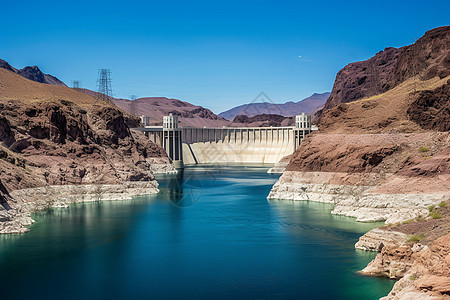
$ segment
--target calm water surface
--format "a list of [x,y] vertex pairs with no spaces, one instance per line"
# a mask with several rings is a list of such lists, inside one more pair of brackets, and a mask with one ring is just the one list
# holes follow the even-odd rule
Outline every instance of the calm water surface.
[[192,167],[177,175],[166,175],[159,178],[161,192],[157,195],[137,197],[130,201],[120,201],[82,204],[35,214],[36,222],[28,234],[0,236],[0,274],[2,299],[255,299],[376,299],[387,294],[395,282],[386,279],[365,277],[355,273],[366,265],[376,254],[354,250],[354,244],[360,235],[378,225],[357,223],[354,219],[330,215],[331,205],[305,202],[267,201],[266,197],[278,176],[266,174],[267,167]]

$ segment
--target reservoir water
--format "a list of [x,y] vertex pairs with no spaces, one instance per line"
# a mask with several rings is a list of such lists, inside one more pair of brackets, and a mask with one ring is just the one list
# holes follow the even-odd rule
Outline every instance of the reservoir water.
[[352,218],[330,215],[330,204],[283,201],[268,201],[266,197],[279,176],[267,174],[264,167],[191,167],[176,175],[165,175],[158,178],[161,192],[156,195],[136,197],[132,200],[77,204],[34,214],[36,222],[25,235],[0,235],[0,274],[2,299],[376,299],[387,294],[394,284],[392,280],[361,276],[356,273],[374,258],[375,254],[354,249],[354,245],[360,236],[380,224],[357,223]]

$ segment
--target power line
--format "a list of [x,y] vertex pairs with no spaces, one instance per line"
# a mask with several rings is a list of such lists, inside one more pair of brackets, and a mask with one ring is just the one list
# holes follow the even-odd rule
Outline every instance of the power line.
[[81,81],[77,80],[73,80],[72,83],[72,88],[77,89],[81,88]]
[[106,102],[110,101],[113,96],[111,82],[111,73],[110,69],[99,69],[98,72],[97,87],[97,91],[98,93],[97,98]]

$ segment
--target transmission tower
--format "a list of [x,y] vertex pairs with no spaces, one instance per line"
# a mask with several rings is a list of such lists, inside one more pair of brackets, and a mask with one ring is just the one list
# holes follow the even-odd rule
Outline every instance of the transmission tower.
[[137,97],[136,95],[131,95],[130,97],[131,101],[130,106],[130,114],[137,116],[139,116],[139,107],[138,109],[136,102],[134,101],[138,98]]
[[77,89],[81,88],[81,81],[77,80],[73,80],[72,83],[72,88]]
[[111,71],[108,69],[100,69],[98,70],[97,89],[98,93],[99,93],[97,97],[101,100],[106,101],[111,101],[112,96],[113,96],[112,92],[111,81]]

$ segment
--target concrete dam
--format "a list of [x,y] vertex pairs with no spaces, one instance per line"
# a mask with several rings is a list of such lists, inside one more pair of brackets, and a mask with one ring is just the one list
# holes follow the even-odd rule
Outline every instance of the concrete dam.
[[303,138],[312,131],[310,115],[303,114],[296,116],[295,126],[289,127],[204,127],[179,127],[177,116],[171,115],[163,117],[163,126],[145,126],[148,122],[147,117],[142,116],[141,119],[144,126],[134,129],[144,132],[150,140],[164,148],[176,167],[182,167],[183,165],[204,164],[256,163],[277,163],[282,157],[292,154],[300,144]]

